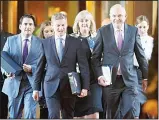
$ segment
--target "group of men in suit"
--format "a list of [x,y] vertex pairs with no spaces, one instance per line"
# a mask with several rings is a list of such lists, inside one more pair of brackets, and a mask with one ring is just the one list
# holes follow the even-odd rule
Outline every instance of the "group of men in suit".
[[[72,95],[67,73],[72,72],[76,72],[76,63],[79,64],[82,80],[82,89],[80,95],[77,97],[84,97],[88,95],[90,81],[88,62],[82,48],[80,39],[72,37],[66,34],[67,24],[67,17],[61,13],[57,13],[52,16],[51,20],[55,35],[43,41],[33,35],[32,34],[35,28],[35,19],[30,15],[25,15],[21,17],[19,27],[21,33],[8,38],[3,50],[9,53],[9,55],[23,67],[23,72],[18,76],[9,73],[9,77],[5,81],[3,87],[3,92],[9,96],[9,108],[10,118],[21,118],[23,107],[24,109],[24,118],[36,118],[36,105],[39,98],[39,94],[43,72],[47,63],[46,74],[44,80],[44,90],[49,114],[49,118],[60,118],[60,110],[61,108],[62,118],[73,118],[76,96]],[[133,67],[133,55],[135,53],[143,74],[143,89],[146,90],[147,84],[147,75],[148,67],[138,34],[137,33],[137,28],[129,25],[125,23],[126,17],[126,11],[121,5],[117,4],[110,9],[110,16],[111,24],[102,27],[97,31],[96,41],[92,56],[92,64],[94,68],[94,73],[98,81],[103,88],[109,90],[105,95],[104,100],[107,105],[107,109],[108,118],[138,118],[139,116],[135,114],[135,110],[134,106],[138,104],[136,100],[138,79],[135,67]],[[112,84],[108,86],[107,81],[103,75],[101,67],[106,65],[112,66]]]

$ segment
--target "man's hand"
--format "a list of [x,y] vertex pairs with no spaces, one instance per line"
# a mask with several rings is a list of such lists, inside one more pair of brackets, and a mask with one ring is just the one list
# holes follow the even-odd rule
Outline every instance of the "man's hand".
[[142,80],[142,88],[145,93],[147,89],[147,84],[148,84],[147,80]]
[[12,80],[15,76],[15,74],[11,73],[6,73],[6,76],[12,78]]
[[39,101],[39,91],[33,91],[33,95],[32,96],[35,101]]
[[88,95],[88,90],[86,89],[82,89],[80,95],[77,96],[80,97],[84,97]]
[[100,76],[98,79],[98,84],[105,87],[106,86],[110,85],[110,83],[106,80],[104,76]]
[[32,71],[32,69],[30,65],[24,64],[23,65],[23,70],[26,72],[31,73]]

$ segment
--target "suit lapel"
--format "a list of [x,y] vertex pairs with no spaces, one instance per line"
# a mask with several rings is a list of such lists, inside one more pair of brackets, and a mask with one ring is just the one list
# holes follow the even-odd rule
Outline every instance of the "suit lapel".
[[126,24],[124,24],[124,37],[123,44],[121,49],[121,53],[127,44],[129,39],[130,32],[128,28],[128,25]]
[[[60,65],[60,62],[57,51],[56,47],[55,38],[54,36],[52,41],[52,39],[49,40],[52,42],[49,42],[53,45],[51,45],[53,50],[54,50],[55,55],[58,62]],[[61,62],[62,63],[64,57],[68,49],[69,43],[69,37],[70,36],[66,35],[65,45],[63,55]]]
[[65,44],[63,56],[65,55],[68,49],[69,43],[69,36],[67,34],[66,37]]
[[27,63],[30,59],[31,58],[34,56],[33,53],[33,52],[36,48],[37,45],[35,44],[37,44],[35,39],[36,39],[33,35],[31,39],[31,44],[30,49],[28,55],[26,59],[26,61]]
[[51,40],[50,38],[50,42],[53,50],[58,63],[60,64],[60,62],[57,51],[56,46],[55,39],[54,35]]
[[69,37],[70,36],[66,35],[65,45],[63,55],[61,62],[62,63],[64,57],[68,49],[69,45]]
[[19,61],[21,65],[23,64],[22,51],[22,43],[21,39],[22,39],[19,33],[17,40],[16,40],[18,47],[17,48],[17,52],[19,56]]
[[116,41],[114,34],[114,29],[112,24],[110,24],[110,30],[108,34],[109,36],[110,34],[110,38],[111,37],[113,41],[112,40],[113,44],[112,45],[114,50],[118,53],[120,53],[120,51],[119,51],[117,46]]

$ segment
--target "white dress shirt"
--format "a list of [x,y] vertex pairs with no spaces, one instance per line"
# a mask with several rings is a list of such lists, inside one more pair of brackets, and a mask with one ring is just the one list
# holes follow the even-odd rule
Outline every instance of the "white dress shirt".
[[65,46],[66,34],[61,37],[59,37],[55,35],[55,38],[56,50],[58,45],[56,44],[58,44],[57,40],[60,38],[62,38],[62,41],[64,48]]
[[145,35],[147,36],[143,36],[139,37],[141,38],[141,43],[145,53],[146,59],[149,60],[151,59],[151,56],[153,48],[153,38],[151,36]]
[[29,55],[31,44],[31,40],[32,36],[31,36],[27,38],[25,37],[21,34],[21,38],[22,48],[22,55],[23,53],[23,49],[25,44],[25,40],[28,39],[27,43],[28,45],[28,53]]
[[[147,60],[147,63],[151,58],[152,52],[154,44],[153,43],[153,38],[151,36],[147,35],[143,36],[140,37],[141,41],[142,48],[144,49],[145,56]],[[139,67],[139,65],[136,58],[136,56],[134,53],[134,65],[138,67]]]
[[[118,48],[118,41],[117,41],[119,29],[115,28],[114,29],[114,34],[117,46]],[[122,37],[124,41],[124,24],[123,24],[121,29],[120,30],[122,33]]]

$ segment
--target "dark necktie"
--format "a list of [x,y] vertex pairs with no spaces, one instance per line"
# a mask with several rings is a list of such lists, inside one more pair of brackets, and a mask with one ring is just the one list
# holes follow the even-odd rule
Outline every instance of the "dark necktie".
[[28,42],[27,44],[28,40],[29,39],[25,39],[25,41],[23,49],[23,63],[24,63],[28,55]]
[[121,50],[123,42],[122,33],[120,29],[118,32],[117,42],[118,46],[118,49]]
[[62,38],[58,38],[57,43],[58,43],[57,46],[57,51],[60,62],[61,62],[63,54],[63,49],[64,49],[62,41],[63,39]]

